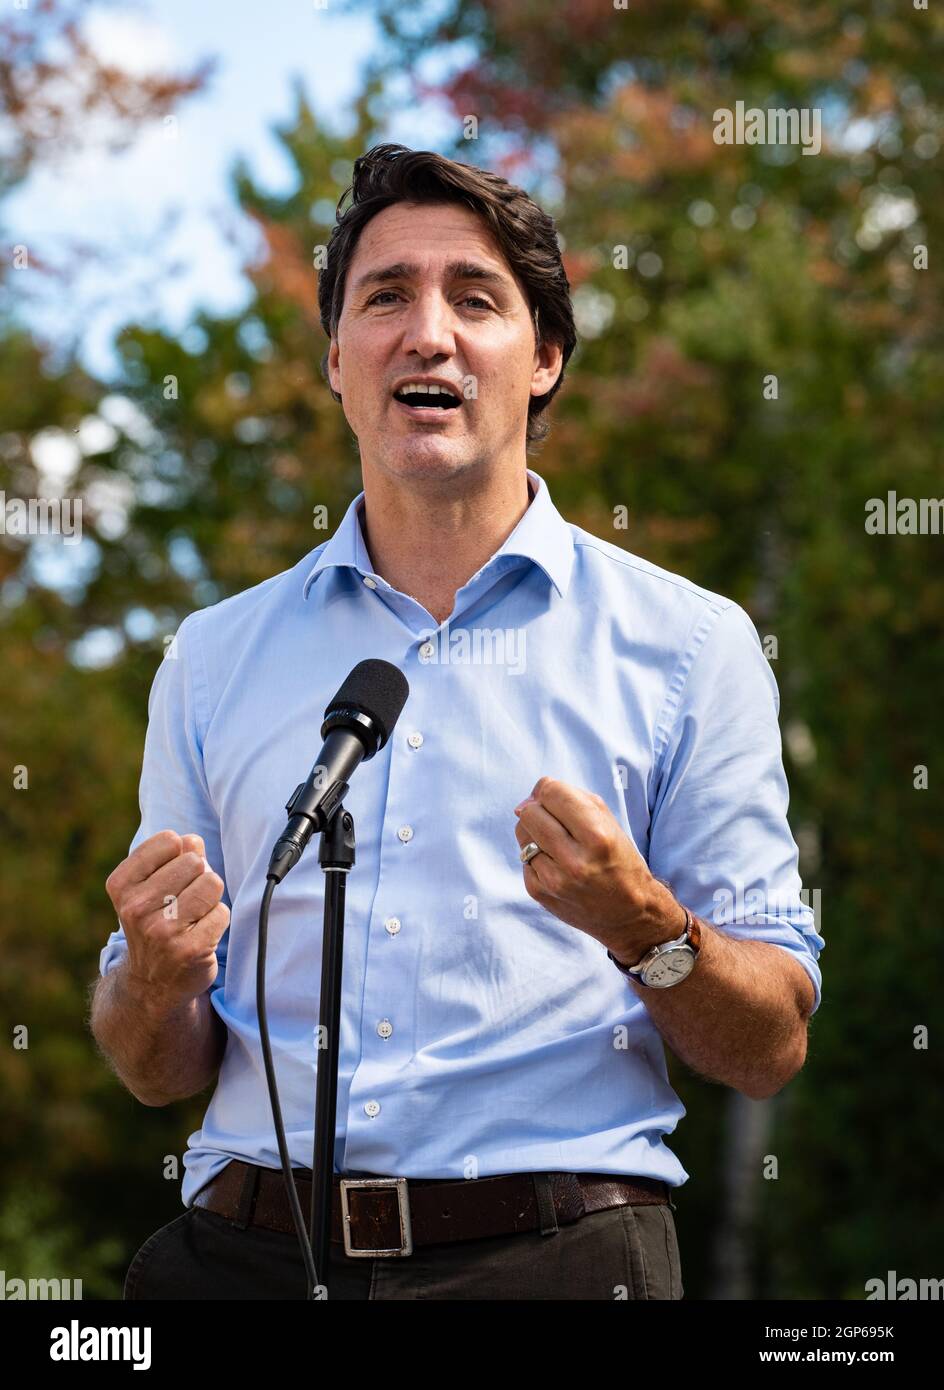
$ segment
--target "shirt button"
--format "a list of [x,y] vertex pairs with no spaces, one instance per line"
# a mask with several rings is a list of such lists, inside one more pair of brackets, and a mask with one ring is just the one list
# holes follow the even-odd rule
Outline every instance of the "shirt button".
[[385,1018],[378,1023],[376,1031],[381,1038],[387,1039],[393,1034],[393,1027],[389,1019]]
[[365,586],[371,589],[375,589],[377,587],[376,582],[372,577],[368,576],[363,578],[363,582]]
[[411,747],[415,749],[419,748],[423,744],[424,740],[423,735],[417,731],[408,736],[408,742]]
[[380,1112],[381,1108],[379,1103],[373,1100],[366,1102],[363,1108],[366,1115],[371,1118],[376,1117]]
[[397,833],[400,840],[405,843],[410,841],[413,836],[413,829],[409,825],[400,827]]
[[384,924],[387,932],[391,935],[396,935],[401,930],[401,923],[399,918],[395,916],[391,916],[386,919]]
[[433,656],[435,648],[432,642],[426,641],[419,649],[418,654],[421,661],[426,662]]

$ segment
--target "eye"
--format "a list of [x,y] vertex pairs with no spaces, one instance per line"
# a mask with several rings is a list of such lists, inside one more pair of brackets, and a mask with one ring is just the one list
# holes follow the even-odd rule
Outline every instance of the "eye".
[[[464,297],[463,302],[475,301],[485,309],[489,309],[493,306],[483,297],[476,294],[469,294]],[[386,295],[396,295],[395,291],[388,290],[378,292],[371,297],[367,302],[368,306],[379,302],[382,297]]]

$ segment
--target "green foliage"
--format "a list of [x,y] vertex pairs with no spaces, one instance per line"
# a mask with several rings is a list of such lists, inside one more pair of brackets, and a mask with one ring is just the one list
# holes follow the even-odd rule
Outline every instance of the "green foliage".
[[99,1238],[71,1214],[65,1202],[56,1198],[51,1188],[31,1184],[6,1192],[0,1211],[0,1253],[5,1280],[69,1280],[74,1294],[79,1292],[74,1281],[81,1280],[81,1298],[121,1298],[123,1279],[120,1267],[125,1254],[122,1241],[114,1234]]
[[[864,1281],[891,1268],[915,1276],[937,1274],[942,1218],[924,1199],[944,1130],[942,1071],[930,1007],[942,995],[934,868],[941,852],[942,537],[867,535],[864,505],[873,497],[940,494],[942,234],[939,164],[925,153],[944,135],[940,103],[940,15],[876,2],[864,15],[849,7],[637,0],[627,8],[463,0],[421,10],[379,0],[388,40],[345,137],[323,130],[299,88],[294,119],[278,134],[299,175],[289,196],[266,195],[239,164],[232,189],[262,238],[247,309],[227,319],[200,314],[181,341],[139,325],[120,335],[121,379],[94,383],[71,362],[55,365],[9,316],[0,322],[0,485],[11,497],[39,495],[31,439],[51,426],[70,436],[110,392],[135,404],[109,448],[83,455],[70,492],[86,499],[82,571],[65,595],[40,584],[30,548],[9,537],[0,545],[0,620],[7,678],[1,707],[4,970],[4,1019],[29,1026],[29,1049],[0,1051],[4,1114],[0,1161],[13,1191],[0,1215],[0,1264],[21,1276],[63,1268],[114,1297],[122,1267],[107,1239],[118,1233],[129,1254],[177,1209],[154,1155],[179,1152],[206,1099],[154,1112],[134,1103],[104,1066],[85,1028],[86,992],[113,918],[102,884],[131,840],[148,688],[164,643],[185,613],[283,570],[332,532],[361,480],[349,430],[322,377],[313,249],[324,242],[355,156],[385,136],[391,79],[442,43],[471,39],[478,55],[442,89],[455,119],[428,142],[458,158],[506,171],[555,211],[583,332],[537,466],[568,518],[746,605],[763,635],[775,635],[791,808],[805,884],[821,891],[824,989],[804,1071],[772,1105],[779,1178],[762,1184],[750,1255],[758,1296],[862,1298]],[[687,1296],[709,1296],[724,1177],[724,1093],[672,1068],[689,1113],[670,1142],[693,1179],[677,1196]],[[712,113],[736,103],[823,108],[824,148],[818,155],[712,141]],[[77,668],[75,642],[102,629],[119,640],[118,659],[100,669]],[[115,527],[105,485],[119,488],[125,520]],[[457,134],[470,112],[479,118],[478,143]],[[29,790],[12,790],[12,767],[29,767]],[[628,507],[630,530],[614,530],[614,508]],[[932,1028],[928,1051],[913,1046],[919,1024]],[[316,506],[327,507],[328,530],[310,527]],[[916,766],[929,767],[929,790],[914,787]],[[931,248],[927,270],[914,266],[919,246]]]

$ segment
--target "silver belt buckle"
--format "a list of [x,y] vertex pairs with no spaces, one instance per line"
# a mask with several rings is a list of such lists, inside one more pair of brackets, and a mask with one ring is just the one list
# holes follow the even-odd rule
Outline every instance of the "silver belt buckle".
[[[342,1229],[345,1254],[355,1257],[386,1257],[411,1255],[413,1250],[408,1190],[408,1180],[404,1178],[340,1179],[340,1191],[342,1215]],[[370,1249],[356,1249],[351,1246],[351,1217],[348,1202],[348,1190],[354,1188],[367,1188],[394,1187],[397,1193],[400,1225],[401,1245],[397,1247]]]

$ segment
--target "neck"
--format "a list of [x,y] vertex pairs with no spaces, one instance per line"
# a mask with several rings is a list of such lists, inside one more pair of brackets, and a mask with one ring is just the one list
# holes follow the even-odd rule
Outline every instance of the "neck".
[[456,592],[497,552],[523,516],[531,499],[530,484],[524,469],[509,477],[488,480],[484,486],[464,489],[429,488],[427,479],[413,485],[365,471],[361,526],[374,571],[395,588],[417,600],[439,624],[452,614]]

